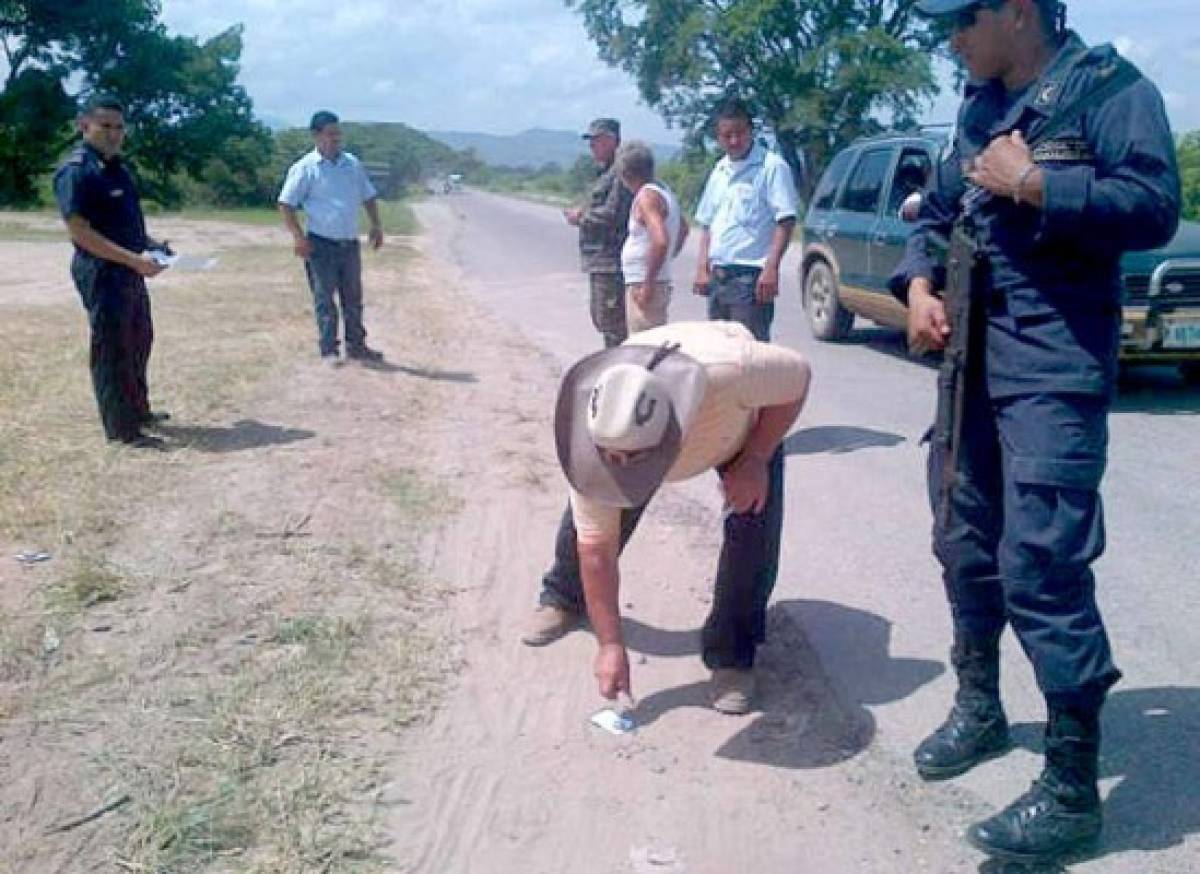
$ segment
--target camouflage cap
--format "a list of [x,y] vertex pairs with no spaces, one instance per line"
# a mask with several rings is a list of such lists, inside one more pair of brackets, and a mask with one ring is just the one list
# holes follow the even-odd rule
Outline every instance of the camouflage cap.
[[600,117],[593,120],[589,125],[587,131],[581,136],[585,139],[604,134],[609,134],[619,139],[620,135],[620,124],[616,119]]

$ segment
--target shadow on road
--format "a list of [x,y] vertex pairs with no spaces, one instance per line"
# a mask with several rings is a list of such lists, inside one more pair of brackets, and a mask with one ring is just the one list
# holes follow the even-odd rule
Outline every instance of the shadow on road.
[[941,360],[940,354],[915,355],[909,352],[905,331],[877,326],[863,328],[855,328],[840,342],[847,345],[860,345],[910,364],[935,369],[939,367]]
[[360,366],[370,370],[387,373],[403,373],[424,379],[462,383],[474,383],[479,381],[473,372],[465,371],[450,371],[398,364],[384,360],[376,362],[362,362]]
[[[875,614],[824,601],[792,600],[775,603],[768,612],[768,640],[758,651],[756,665],[758,711],[749,724],[715,751],[721,757],[794,769],[825,767],[852,757],[865,748],[875,736],[875,720],[866,707],[904,698],[944,671],[940,662],[889,656],[891,622]],[[699,632],[665,632],[627,620],[629,648],[648,654],[675,656],[699,653]],[[643,725],[680,706],[708,707],[708,683],[697,683],[658,692],[640,700],[636,718]],[[853,670],[839,675],[829,675],[803,630],[817,625],[834,637],[855,642]]]
[[[1117,778],[1118,782],[1107,792],[1103,841],[1097,857],[1132,851],[1146,852],[1176,847],[1200,831],[1200,689],[1174,686],[1117,691],[1109,696],[1103,715],[1102,780]],[[1027,723],[1013,726],[1014,742],[1041,754],[1043,725]],[[993,869],[980,874],[1009,874],[1009,869]],[[1044,869],[1018,869],[1043,874]]]
[[989,859],[981,864],[978,869],[978,874],[1064,874],[1068,869],[1057,863],[1034,865],[1023,863],[1009,862],[993,859]]
[[161,425],[155,430],[169,440],[172,448],[189,448],[204,452],[223,453],[291,443],[312,438],[316,432],[309,430],[269,424],[250,419],[242,419],[227,427],[194,425]]
[[785,455],[804,455],[825,453],[843,454],[869,448],[894,446],[905,441],[903,436],[887,432],[856,426],[817,426],[794,432],[785,439],[783,446]]
[[1118,394],[1113,406],[1113,413],[1142,413],[1156,415],[1200,415],[1200,386],[1187,384],[1180,376],[1177,368],[1170,366],[1142,366],[1125,368],[1120,377]]

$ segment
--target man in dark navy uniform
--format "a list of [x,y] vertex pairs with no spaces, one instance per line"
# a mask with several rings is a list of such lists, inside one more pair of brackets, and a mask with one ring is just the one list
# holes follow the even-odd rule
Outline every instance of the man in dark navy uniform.
[[114,97],[96,96],[89,101],[78,121],[83,140],[56,173],[54,184],[56,197],[75,249],[71,272],[88,314],[91,333],[90,369],[106,438],[140,448],[161,448],[161,441],[144,433],[142,429],[168,417],[150,410],[146,374],[153,336],[149,298],[144,279],[158,274],[164,268],[147,253],[150,248],[163,248],[148,238],[134,180],[119,155],[125,136],[124,108]]
[[[941,564],[955,632],[951,658],[959,680],[955,703],[946,721],[915,750],[916,769],[928,780],[954,776],[1009,748],[1008,727],[999,696],[999,640],[1009,623],[1034,668],[1048,707],[1044,770],[1031,789],[1003,811],[969,829],[968,840],[992,856],[1023,861],[1050,860],[1092,846],[1102,828],[1097,776],[1101,705],[1119,676],[1097,605],[1091,565],[1105,547],[1099,486],[1107,459],[1107,417],[1116,379],[1121,301],[1118,260],[1123,252],[1164,244],[1177,228],[1180,197],[1173,145],[1160,94],[1109,46],[1090,49],[1064,27],[1064,7],[1053,0],[919,0],[917,9],[945,25],[970,77],[953,140],[939,167],[891,289],[909,305],[909,341],[918,349],[943,349],[951,338],[934,244],[957,226],[969,232],[982,256],[973,274],[971,305],[979,315],[970,328],[957,449],[936,433],[929,459],[930,497],[935,506],[934,551]],[[939,422],[946,422],[952,398],[939,391]]]

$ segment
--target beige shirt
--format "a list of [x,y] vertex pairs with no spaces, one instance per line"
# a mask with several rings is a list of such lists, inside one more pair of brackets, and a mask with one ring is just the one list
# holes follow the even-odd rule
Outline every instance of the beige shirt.
[[[633,335],[625,343],[658,346],[665,342],[680,343],[680,350],[706,367],[706,392],[696,414],[683,437],[680,453],[666,477],[667,482],[684,480],[731,461],[742,448],[761,408],[791,403],[801,398],[807,386],[807,370],[803,357],[792,349],[756,341],[748,329],[735,321],[675,322]],[[572,489],[570,496],[579,542],[615,542],[619,537],[620,509],[589,499]]]

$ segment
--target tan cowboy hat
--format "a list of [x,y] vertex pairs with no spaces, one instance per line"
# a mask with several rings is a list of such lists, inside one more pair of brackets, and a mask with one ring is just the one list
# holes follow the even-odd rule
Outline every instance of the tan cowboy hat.
[[[600,351],[577,362],[563,378],[556,406],[555,431],[558,458],[568,480],[581,495],[611,506],[630,507],[643,506],[659,486],[679,454],[682,439],[705,395],[706,371],[697,361],[678,351],[678,343],[655,346],[626,344]],[[624,455],[623,463],[614,463],[610,454],[600,450],[610,450]]]

